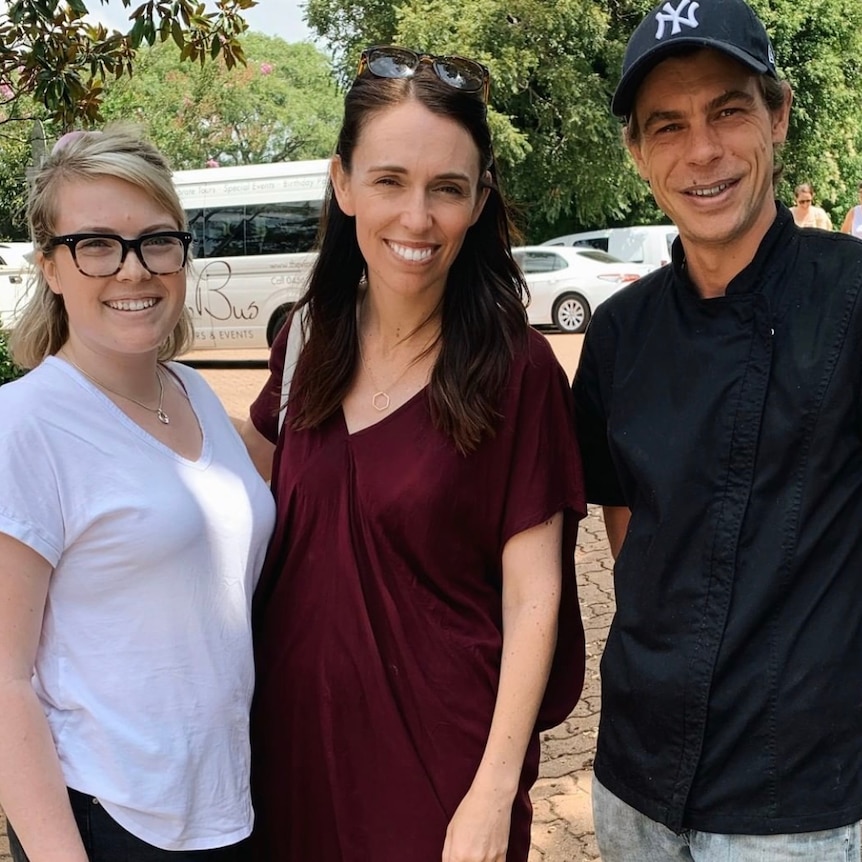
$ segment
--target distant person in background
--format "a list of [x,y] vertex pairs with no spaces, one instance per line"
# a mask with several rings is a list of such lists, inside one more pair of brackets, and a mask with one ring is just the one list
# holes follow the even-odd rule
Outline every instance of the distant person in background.
[[841,231],[856,237],[862,239],[862,181],[857,185],[860,204],[853,207],[848,211],[842,224]]
[[833,226],[829,215],[820,207],[813,204],[813,187],[808,183],[804,183],[797,186],[794,191],[795,197],[795,205],[789,208],[798,227],[817,228],[825,230],[832,230]]
[[30,372],[0,389],[0,802],[7,816],[13,862],[247,862],[251,828],[249,712],[254,681],[250,602],[274,519],[274,504],[219,400],[197,372],[170,360],[187,349],[192,337],[184,300],[190,236],[169,167],[159,151],[126,128],[65,135],[36,175],[30,195],[28,214],[37,270],[31,300],[12,334],[13,357]]

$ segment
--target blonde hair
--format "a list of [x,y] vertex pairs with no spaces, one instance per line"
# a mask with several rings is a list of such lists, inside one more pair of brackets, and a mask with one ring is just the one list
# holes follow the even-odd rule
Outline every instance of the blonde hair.
[[[174,187],[170,168],[165,158],[155,146],[142,138],[133,126],[116,125],[97,132],[72,132],[61,138],[36,175],[29,193],[27,213],[35,260],[41,256],[50,257],[55,251],[47,246],[55,234],[59,193],[65,183],[109,177],[123,180],[143,190],[175,219],[180,230],[187,229],[186,216]],[[55,354],[68,339],[69,327],[63,297],[52,292],[40,268],[35,265],[31,283],[32,295],[10,335],[9,344],[15,362],[25,368],[33,368],[47,356]],[[159,348],[159,360],[166,361],[188,350],[193,342],[193,332],[188,311],[185,307],[174,329]]]

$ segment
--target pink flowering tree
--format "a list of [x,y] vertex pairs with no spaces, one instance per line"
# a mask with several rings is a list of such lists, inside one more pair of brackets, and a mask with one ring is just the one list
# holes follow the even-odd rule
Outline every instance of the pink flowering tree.
[[139,53],[134,77],[111,84],[107,89],[103,109],[106,119],[134,116],[179,169],[201,167],[214,161],[221,165],[244,164],[329,156],[333,150],[344,96],[333,76],[329,59],[311,43],[294,43],[257,33],[246,33],[240,41],[247,63],[243,66],[230,68],[221,60],[202,66],[178,62],[174,53],[159,45]]

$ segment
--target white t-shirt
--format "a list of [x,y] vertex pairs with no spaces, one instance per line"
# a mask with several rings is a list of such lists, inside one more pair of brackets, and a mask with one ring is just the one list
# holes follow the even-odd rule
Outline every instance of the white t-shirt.
[[34,688],[45,709],[68,786],[96,797],[117,823],[147,843],[166,850],[197,850],[230,845],[249,835],[253,819],[249,790],[249,710],[254,683],[249,607],[275,518],[271,493],[252,466],[242,442],[214,393],[197,372],[173,362],[170,367],[183,382],[203,433],[203,450],[197,462],[182,458],[142,429],[73,367],[52,356],[20,380],[0,387],[0,530],[34,549],[53,566],[34,674]]

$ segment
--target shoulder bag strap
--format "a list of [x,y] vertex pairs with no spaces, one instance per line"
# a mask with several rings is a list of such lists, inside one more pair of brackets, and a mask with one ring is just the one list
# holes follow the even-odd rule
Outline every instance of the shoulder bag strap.
[[278,422],[278,430],[280,434],[286,416],[290,390],[295,369],[302,349],[304,345],[304,332],[307,315],[307,307],[303,306],[298,313],[293,314],[290,319],[281,387],[281,392]]

